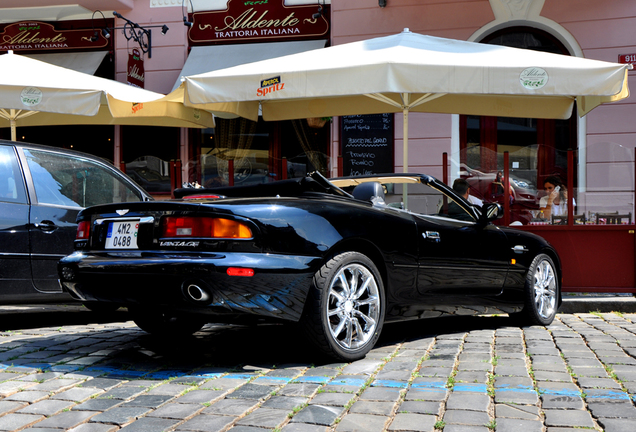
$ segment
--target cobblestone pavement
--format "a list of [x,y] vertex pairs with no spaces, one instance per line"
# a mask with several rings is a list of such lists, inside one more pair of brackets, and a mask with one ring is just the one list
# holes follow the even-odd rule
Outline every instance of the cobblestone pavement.
[[345,364],[316,363],[287,326],[234,327],[209,325],[190,339],[172,340],[148,336],[129,321],[38,327],[32,315],[30,329],[11,327],[11,317],[0,317],[0,325],[14,330],[0,332],[0,431],[69,431],[77,432],[198,431],[267,432],[361,431],[528,432],[575,432],[581,429],[633,432],[636,428],[636,314],[600,313],[596,314],[561,314],[550,327],[514,327],[506,317],[433,319],[387,326],[378,346],[363,360]]

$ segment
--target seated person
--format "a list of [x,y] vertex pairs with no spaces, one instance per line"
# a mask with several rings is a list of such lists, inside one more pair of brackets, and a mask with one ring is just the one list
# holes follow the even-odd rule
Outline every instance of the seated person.
[[470,186],[467,180],[462,178],[459,178],[454,180],[452,188],[456,192],[466,199],[471,205],[479,207],[483,206],[483,201],[480,199],[470,194]]
[[[448,204],[447,215],[452,218],[461,220],[470,221],[474,221],[474,218],[468,213],[463,208],[453,201]],[[459,178],[454,181],[453,186],[453,190],[459,195],[466,200],[469,201],[469,184],[465,179]]]
[[[568,216],[567,197],[567,189],[558,176],[549,176],[544,181],[544,188],[546,195],[540,198],[540,211],[543,212],[543,218],[550,220],[552,215],[557,216]],[[576,205],[574,201],[572,205]],[[556,190],[558,186],[559,190]]]

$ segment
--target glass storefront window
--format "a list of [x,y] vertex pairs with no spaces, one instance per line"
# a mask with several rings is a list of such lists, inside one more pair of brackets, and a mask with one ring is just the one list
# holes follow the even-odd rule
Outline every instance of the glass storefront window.
[[[555,151],[554,160],[564,162],[552,166],[545,175],[540,173],[539,166],[540,145],[534,144],[517,148],[508,148],[509,171],[508,217],[494,222],[501,225],[506,220],[513,225],[567,225],[569,212],[568,203],[571,202],[573,225],[619,224],[634,224],[634,165],[629,151],[616,143],[598,143],[599,149],[588,153],[588,160],[591,156],[595,160],[587,165],[585,187],[568,187],[568,177],[576,184],[576,175],[579,171],[577,152],[573,151],[570,159],[567,151]],[[485,202],[495,202],[505,206],[503,155],[481,148],[482,156],[488,160],[502,160],[495,169],[483,169],[475,164],[476,158],[468,157],[472,149],[468,148],[460,155],[451,155],[451,161],[465,160],[459,166],[450,168],[453,175],[449,183],[458,177],[465,178],[469,182],[471,195]],[[557,185],[560,190],[550,197]],[[572,166],[568,166],[568,159],[572,161]]]
[[132,126],[122,126],[122,134],[123,161],[125,162],[126,172],[135,182],[151,194],[167,195],[172,192],[172,186],[169,167],[170,161],[179,159],[179,128]]
[[269,148],[270,134],[263,122],[255,122],[245,119],[233,119],[229,120],[216,118],[216,129],[206,131],[207,133],[202,136],[200,152],[200,184],[205,187],[225,186],[229,184],[229,169],[231,160],[234,165],[234,185],[242,185],[271,182],[271,171],[269,167]]
[[[326,153],[329,140],[329,128],[325,126],[317,129],[310,128],[305,119],[289,121],[267,122],[260,119],[257,123],[243,118],[231,119],[216,118],[216,128],[201,131],[198,143],[198,161],[190,160],[190,176],[204,187],[226,186],[230,184],[230,160],[234,164],[233,181],[235,186],[265,183],[286,178],[302,177],[311,171],[317,170],[326,175],[329,167],[329,158]],[[286,163],[287,171],[283,172]]]
[[327,154],[327,143],[329,139],[329,133],[330,129],[327,123],[319,127],[311,127],[305,119],[281,122],[282,138],[283,145],[281,155],[287,159],[287,178],[292,178],[305,176],[308,172],[317,171],[328,177],[329,162],[329,158]]

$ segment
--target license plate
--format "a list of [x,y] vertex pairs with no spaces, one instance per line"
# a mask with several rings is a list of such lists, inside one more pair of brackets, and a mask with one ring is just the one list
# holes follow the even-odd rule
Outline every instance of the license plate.
[[132,221],[112,222],[109,225],[105,246],[106,249],[137,249],[137,239],[139,224],[139,220],[130,220]]

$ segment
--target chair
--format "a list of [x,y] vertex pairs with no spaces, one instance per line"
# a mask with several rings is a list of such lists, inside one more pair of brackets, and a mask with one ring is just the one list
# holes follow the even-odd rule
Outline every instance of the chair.
[[619,214],[617,211],[612,213],[597,213],[596,218],[596,224],[600,224],[602,219],[604,219],[606,224],[622,224],[624,218],[628,224],[631,224],[632,213],[630,212],[627,214]]
[[[559,216],[551,215],[551,223],[557,225],[567,225],[568,223],[568,216],[564,215]],[[585,224],[586,221],[585,214],[580,214],[576,215],[573,215],[573,220],[575,225],[580,224]]]
[[568,222],[568,217],[563,215],[558,215],[560,216],[555,215],[551,215],[551,224],[556,225],[566,225]]

